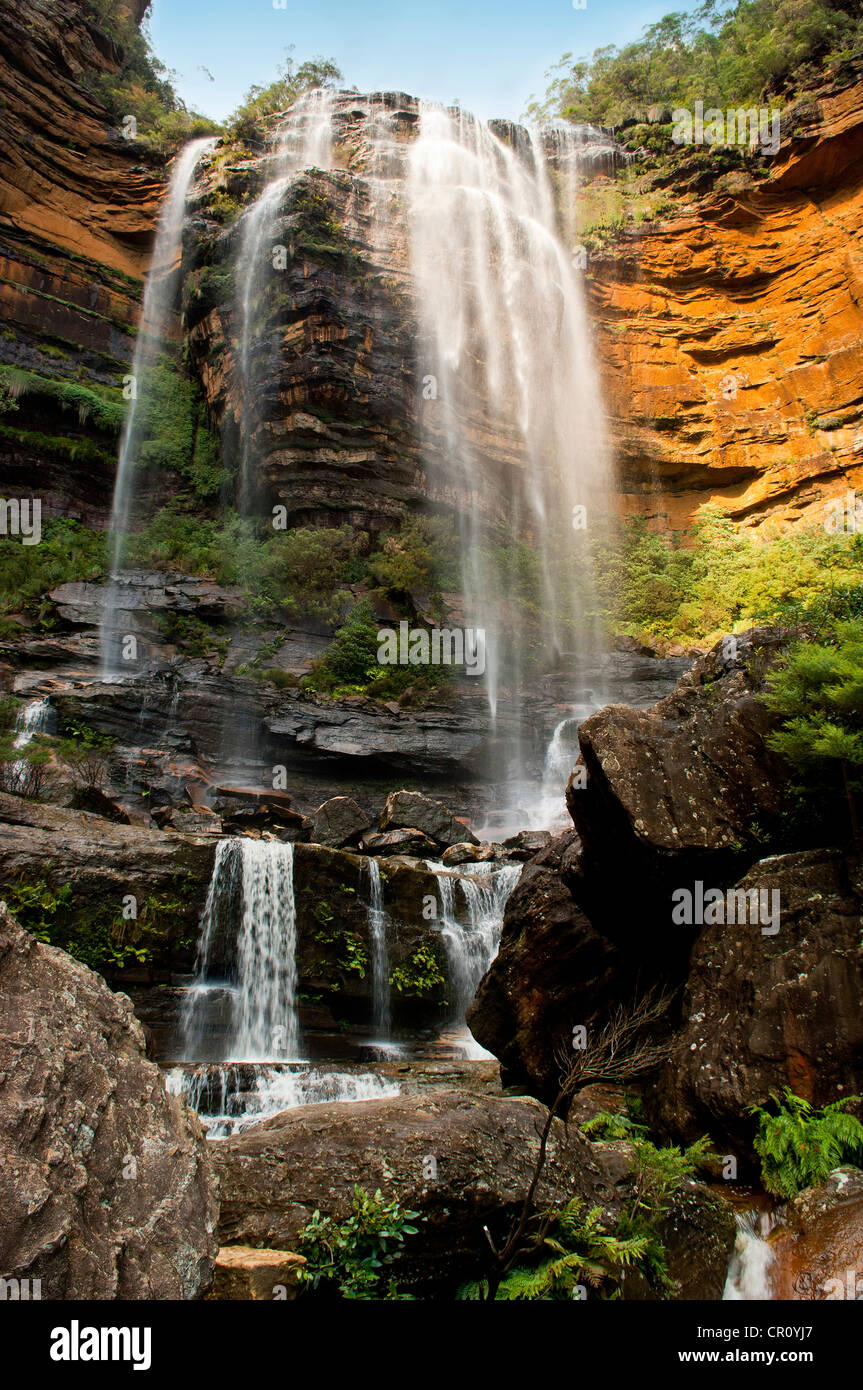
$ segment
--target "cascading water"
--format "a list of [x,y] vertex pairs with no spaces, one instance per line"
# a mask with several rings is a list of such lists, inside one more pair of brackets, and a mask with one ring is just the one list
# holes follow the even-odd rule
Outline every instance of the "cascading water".
[[16,735],[14,741],[14,748],[23,748],[31,742],[36,734],[43,732],[47,730],[52,712],[52,707],[49,700],[44,698],[28,702],[18,715]]
[[[48,699],[38,699],[28,702],[18,714],[14,748],[22,749],[28,746],[37,734],[47,731],[53,715],[52,707]],[[23,791],[28,781],[28,765],[25,758],[14,760],[7,778],[7,789],[11,791]]]
[[372,982],[373,1000],[372,1019],[376,1040],[384,1042],[389,1040],[391,1029],[391,1006],[389,976],[389,959],[387,937],[387,915],[384,907],[383,886],[378,862],[372,856],[366,860],[370,884],[368,918],[372,960]]
[[[411,256],[420,317],[419,374],[430,386],[423,410],[423,455],[432,496],[455,507],[460,518],[462,574],[467,624],[487,629],[485,682],[493,716],[504,685],[515,700],[524,674],[564,664],[574,675],[586,653],[599,650],[597,631],[589,616],[591,579],[584,532],[600,522],[610,503],[610,462],[598,380],[577,267],[557,213],[550,154],[561,164],[566,204],[572,199],[572,173],[584,136],[555,129],[553,138],[507,126],[502,135],[463,112],[423,105],[418,136],[409,157]],[[520,746],[512,749],[512,771],[522,774],[524,759]],[[525,540],[536,561],[513,554],[513,544]]]
[[283,1111],[303,1105],[381,1099],[399,1094],[399,1086],[373,1071],[331,1071],[313,1067],[224,1065],[216,1067],[173,1067],[165,1073],[167,1089],[174,1094],[181,1094],[205,1121],[209,1138],[223,1138],[260,1123]]
[[297,1009],[296,918],[293,886],[293,846],[276,841],[243,839],[220,840],[202,920],[196,979],[188,994],[182,1020],[183,1057],[196,1062],[208,1049],[212,996],[229,991],[231,1004],[229,1026],[222,1050],[223,1058],[241,1062],[297,1061],[299,1038]]
[[[167,1072],[168,1087],[199,1111],[211,1138],[225,1137],[295,1106],[330,1101],[356,1101],[397,1095],[400,1087],[373,1072],[330,1071],[298,1062],[299,1032],[297,1009],[296,916],[293,880],[293,848],[290,844],[241,838],[220,840],[202,919],[195,981],[188,991],[181,1021],[183,1063]],[[200,1060],[213,1051],[212,1028],[227,1000],[227,1025],[215,1065]],[[370,871],[371,911],[385,921],[380,874]],[[388,985],[379,1016],[376,992],[375,1022],[388,1031]],[[383,925],[383,979],[388,980]]]
[[242,218],[236,270],[237,296],[234,315],[240,328],[235,355],[242,402],[241,433],[241,453],[238,495],[239,512],[249,514],[255,493],[254,440],[259,394],[264,381],[264,371],[273,364],[261,361],[254,349],[267,338],[261,331],[260,312],[262,298],[274,272],[273,245],[278,215],[288,186],[299,173],[312,168],[330,169],[332,160],[332,93],[325,88],[302,95],[293,105],[275,134],[272,177]]
[[775,1219],[772,1213],[753,1209],[736,1215],[737,1232],[723,1295],[723,1301],[746,1301],[769,1300],[773,1298],[770,1277],[770,1268],[774,1259],[774,1253],[768,1238],[775,1225]]
[[146,282],[131,374],[134,392],[126,417],[120,444],[109,532],[110,577],[101,627],[101,660],[103,677],[115,676],[120,668],[120,654],[117,649],[122,595],[120,583],[122,548],[132,518],[138,454],[145,439],[145,411],[153,373],[165,341],[169,317],[174,307],[180,281],[182,238],[188,195],[197,166],[205,152],[217,143],[214,138],[194,140],[184,147],[174,162],[166,200],[158,223],[151,266]]
[[[506,903],[520,877],[521,865],[498,866],[484,863],[472,865],[469,874],[456,873],[432,862],[428,866],[436,875],[440,899],[440,932],[449,967],[452,1023],[464,1035],[460,1046],[468,1059],[483,1059],[490,1056],[473,1038],[467,1027],[466,1014],[480,980],[497,954]],[[460,922],[456,899],[459,889],[464,901],[466,924]]]

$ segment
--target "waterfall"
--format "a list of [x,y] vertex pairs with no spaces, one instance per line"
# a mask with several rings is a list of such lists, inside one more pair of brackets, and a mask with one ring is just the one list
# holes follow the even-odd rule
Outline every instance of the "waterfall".
[[723,1301],[746,1301],[769,1300],[773,1297],[769,1273],[774,1257],[768,1238],[775,1224],[775,1220],[772,1213],[756,1210],[736,1214],[737,1232],[723,1295]]
[[[549,136],[508,126],[500,133],[463,112],[422,105],[418,137],[410,150],[408,186],[412,264],[419,309],[418,373],[430,392],[423,405],[423,456],[431,494],[455,508],[460,516],[462,573],[466,622],[487,629],[486,686],[493,717],[502,686],[517,694],[520,681],[531,668],[554,667],[565,657],[569,671],[600,644],[590,617],[590,563],[583,543],[609,507],[610,469],[605,423],[578,266],[557,211],[556,183],[568,216],[579,149],[591,142],[576,128]],[[526,540],[537,560],[527,588],[511,545]],[[521,748],[515,748],[514,768],[522,768]]]
[[373,1071],[331,1071],[299,1066],[233,1065],[194,1067],[171,1067],[164,1075],[169,1093],[181,1094],[200,1115],[210,1139],[223,1138],[260,1123],[283,1111],[304,1105],[334,1102],[353,1102],[391,1097],[399,1094],[399,1086]]
[[[467,1036],[462,1046],[466,1056],[473,1059],[487,1058],[489,1054],[476,1043],[466,1026],[466,1012],[475,995],[478,984],[497,954],[506,903],[520,876],[521,865],[496,866],[489,863],[474,864],[468,874],[455,873],[433,863],[428,863],[437,880],[441,907],[440,934],[447,957],[450,981],[452,1022]],[[460,923],[456,901],[457,889],[461,892],[467,922]]]
[[387,938],[387,916],[384,906],[383,889],[379,865],[373,857],[368,857],[367,862],[370,884],[368,916],[372,963],[372,986],[373,998],[372,1017],[376,1040],[388,1042],[391,1030],[391,1008],[389,974],[389,962]]
[[300,96],[281,123],[274,138],[273,175],[255,201],[242,217],[237,261],[235,317],[240,329],[235,358],[242,403],[239,511],[248,515],[254,498],[255,475],[253,449],[256,410],[262,386],[267,385],[265,369],[275,364],[256,360],[255,348],[267,342],[260,310],[263,297],[274,273],[273,246],[279,212],[288,186],[299,173],[312,168],[329,169],[332,161],[332,93],[327,89],[319,89]]
[[[16,723],[16,733],[13,745],[15,749],[22,749],[31,743],[36,734],[47,731],[53,712],[50,702],[47,698],[30,701],[19,712]],[[18,792],[24,793],[28,785],[28,764],[26,759],[22,758],[14,761],[9,772],[4,779],[4,789],[13,793]]]
[[297,1012],[296,921],[293,882],[293,846],[276,841],[241,838],[220,840],[203,914],[195,982],[188,992],[181,1022],[184,1057],[191,1062],[201,1057],[210,1020],[210,995],[229,993],[231,1003],[229,1029],[224,1051],[233,1061],[288,1061],[297,1059],[299,1036]]
[[49,700],[44,698],[28,702],[19,713],[17,721],[17,730],[13,746],[18,749],[22,748],[29,744],[36,734],[47,730],[52,712],[52,708]]
[[103,677],[117,673],[118,608],[122,599],[118,585],[123,543],[130,524],[135,489],[137,456],[144,441],[142,406],[146,403],[149,381],[165,339],[169,317],[174,307],[179,286],[182,256],[182,236],[187,198],[196,168],[204,152],[216,145],[216,138],[195,140],[184,146],[174,162],[165,203],[158,222],[151,266],[146,281],[131,374],[134,392],[126,417],[120,444],[109,531],[109,556],[110,576],[100,634]]

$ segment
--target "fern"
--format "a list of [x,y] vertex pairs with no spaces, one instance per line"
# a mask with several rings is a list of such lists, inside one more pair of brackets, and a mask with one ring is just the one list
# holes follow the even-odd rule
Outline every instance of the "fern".
[[[584,1203],[578,1198],[573,1198],[554,1216],[549,1228],[536,1253],[537,1263],[514,1267],[500,1283],[495,1297],[501,1301],[561,1300],[577,1297],[584,1286],[599,1290],[607,1286],[612,1297],[616,1292],[616,1276],[623,1269],[639,1263],[646,1255],[649,1243],[647,1236],[623,1238],[605,1228],[600,1207],[592,1207],[583,1215]],[[458,1294],[459,1299],[476,1300],[484,1297],[484,1284],[479,1281],[463,1285]]]
[[852,1096],[828,1104],[819,1110],[785,1086],[782,1099],[772,1092],[770,1098],[778,1113],[772,1114],[765,1108],[751,1106],[748,1111],[758,1117],[758,1130],[754,1143],[755,1151],[761,1160],[762,1180],[766,1189],[776,1195],[791,1199],[804,1188],[821,1184],[833,1169],[845,1162],[860,1162],[863,1158],[863,1123],[845,1112],[846,1107],[861,1098]]

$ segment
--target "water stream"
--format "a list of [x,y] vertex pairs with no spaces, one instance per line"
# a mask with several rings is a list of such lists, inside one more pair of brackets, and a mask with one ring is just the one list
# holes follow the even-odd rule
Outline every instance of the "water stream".
[[389,956],[387,938],[387,916],[384,906],[383,885],[378,861],[370,856],[366,862],[370,886],[368,915],[372,971],[372,1019],[376,1042],[389,1042],[391,1031],[391,1005],[389,975]]
[[293,884],[293,846],[276,841],[232,837],[218,843],[213,874],[201,921],[201,934],[195,980],[187,995],[182,1020],[182,1058],[189,1062],[199,1061],[209,1048],[213,1002],[229,997],[229,1020],[218,1060],[237,1062],[299,1061],[299,1030],[297,1010],[296,919]]
[[215,138],[195,140],[184,146],[173,163],[166,199],[158,222],[152,260],[146,281],[130,379],[132,394],[121,437],[109,530],[109,559],[110,581],[106,589],[100,635],[103,678],[130,673],[130,665],[122,661],[121,640],[123,587],[120,582],[122,549],[132,519],[136,487],[136,465],[144,437],[146,410],[158,357],[165,343],[169,320],[178,294],[182,264],[182,234],[186,216],[186,204],[197,166],[205,152],[216,144]]
[[[412,260],[420,322],[418,353],[430,397],[422,410],[422,451],[431,493],[456,505],[461,529],[462,583],[466,623],[486,630],[486,689],[493,716],[504,687],[517,700],[523,681],[534,672],[563,666],[572,673],[601,646],[598,629],[591,618],[591,566],[585,538],[609,509],[611,494],[610,454],[587,313],[564,218],[557,212],[556,179],[564,181],[567,206],[572,200],[571,177],[585,140],[578,128],[555,132],[556,160],[567,155],[566,173],[553,172],[542,130],[492,126],[460,111],[422,104],[418,137],[410,149],[408,187]],[[524,766],[524,750],[514,746],[509,756],[516,772]],[[531,552],[512,552],[517,541],[527,541]]]
[[466,1014],[480,981],[497,954],[506,903],[520,877],[521,865],[498,866],[491,863],[478,863],[470,866],[470,872],[455,872],[432,862],[427,865],[436,875],[440,900],[439,930],[448,961],[450,988],[451,1022],[460,1037],[460,1045],[465,1056],[473,1060],[487,1059],[490,1055],[475,1040],[467,1027]]
[[736,1214],[737,1232],[723,1296],[723,1301],[742,1301],[769,1300],[773,1298],[770,1277],[770,1268],[774,1261],[774,1252],[768,1238],[776,1223],[772,1212],[754,1209]]

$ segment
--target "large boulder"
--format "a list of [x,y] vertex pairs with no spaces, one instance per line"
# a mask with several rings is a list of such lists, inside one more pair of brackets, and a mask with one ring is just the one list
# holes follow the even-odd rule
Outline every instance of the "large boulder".
[[388,795],[380,823],[380,830],[385,831],[404,829],[417,829],[440,846],[447,847],[462,843],[478,843],[464,822],[456,818],[443,802],[435,800],[419,792],[401,790]]
[[721,641],[682,677],[675,691],[647,711],[609,705],[583,722],[579,728],[580,758],[567,787],[567,805],[582,842],[585,877],[583,904],[594,922],[601,916],[607,934],[628,941],[648,931],[650,914],[664,911],[670,887],[698,878],[712,883],[733,881],[764,851],[765,841],[775,829],[784,805],[787,775],[780,761],[766,749],[764,740],[771,727],[770,715],[758,697],[765,673],[780,651],[782,632],[767,627]]
[[[481,1096],[460,1090],[418,1096],[307,1106],[284,1113],[213,1147],[213,1160],[221,1180],[220,1234],[223,1242],[295,1250],[297,1234],[316,1209],[342,1220],[350,1214],[354,1184],[395,1199],[423,1216],[420,1234],[408,1240],[395,1277],[417,1291],[452,1290],[462,1279],[482,1273],[487,1247],[484,1225],[499,1239],[527,1194],[547,1112],[537,1100]],[[547,1163],[535,1195],[536,1206],[577,1196],[606,1208],[613,1194],[591,1154],[590,1144],[555,1120],[550,1137]]]
[[369,817],[352,798],[345,796],[337,796],[330,798],[317,808],[313,818],[313,838],[315,843],[338,848],[356,844],[371,824]]
[[211,1285],[216,1243],[217,1195],[201,1125],[179,1097],[168,1095],[159,1068],[146,1060],[143,1033],[125,996],[112,993],[99,976],[58,949],[36,942],[0,903],[0,1277],[40,1282],[43,1300],[192,1299],[204,1296]]
[[863,1090],[863,864],[836,851],[818,850],[778,856],[760,862],[736,886],[780,895],[777,926],[716,924],[703,927],[692,951],[682,1025],[669,1061],[656,1086],[652,1105],[661,1124],[676,1135],[691,1139],[706,1130],[741,1146],[752,1137],[753,1121],[745,1115],[747,1106],[760,1105],[786,1085],[817,1105]]
[[817,1301],[859,1301],[863,1296],[863,1172],[849,1165],[835,1169],[821,1186],[803,1190],[781,1211],[781,1222],[771,1242],[773,1258],[767,1273],[775,1299]]
[[499,1059],[505,1084],[524,1084],[534,1093],[550,1100],[558,1089],[559,1054],[571,1048],[574,1026],[593,1024],[625,987],[620,955],[608,940],[599,935],[574,901],[561,870],[579,850],[575,835],[564,835],[525,868],[507,903],[498,955],[483,978],[468,1013],[468,1023],[476,1039]]

